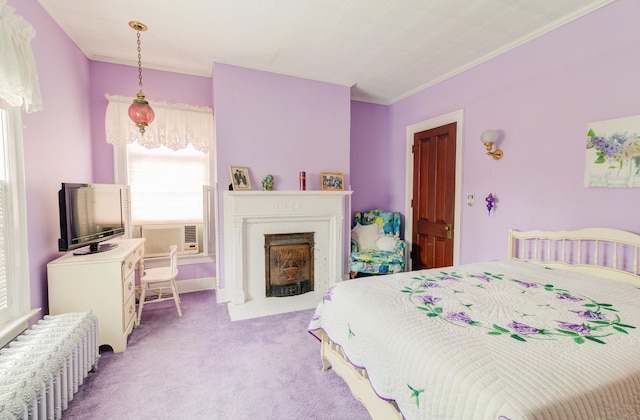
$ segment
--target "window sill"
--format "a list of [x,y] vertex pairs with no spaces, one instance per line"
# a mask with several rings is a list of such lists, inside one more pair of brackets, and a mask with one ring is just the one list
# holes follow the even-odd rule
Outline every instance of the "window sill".
[[[189,254],[185,255],[178,255],[178,266],[182,265],[201,264],[215,263],[216,259],[214,254],[207,255],[203,254]],[[144,265],[149,268],[158,267],[165,265],[168,260],[168,257],[144,257]]]
[[42,308],[38,308],[30,311],[22,315],[15,319],[8,322],[0,327],[0,347],[2,347],[11,341],[29,327],[29,323],[28,322],[32,317],[40,312]]

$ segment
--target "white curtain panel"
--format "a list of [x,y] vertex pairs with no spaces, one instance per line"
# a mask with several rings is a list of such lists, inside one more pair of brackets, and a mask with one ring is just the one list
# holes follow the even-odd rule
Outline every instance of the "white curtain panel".
[[183,104],[171,104],[164,102],[148,101],[155,113],[155,118],[145,130],[144,135],[141,136],[138,128],[128,116],[128,109],[134,97],[115,96],[107,94],[106,97],[109,102],[106,110],[105,125],[107,143],[118,145],[125,145],[135,142],[149,149],[165,146],[173,150],[181,150],[192,144],[195,149],[204,153],[208,153],[214,135],[213,112],[211,108],[194,106]]
[[13,13],[15,9],[7,5],[5,0],[0,0],[0,99],[6,104],[13,107],[18,107],[29,113],[42,110],[42,100],[38,81],[36,65],[30,43],[31,39],[35,36],[35,29],[20,16]]

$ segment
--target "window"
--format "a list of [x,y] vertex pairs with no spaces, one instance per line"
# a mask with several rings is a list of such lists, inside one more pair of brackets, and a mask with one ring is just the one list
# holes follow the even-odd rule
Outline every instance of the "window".
[[191,145],[183,149],[174,151],[164,146],[153,149],[148,149],[136,143],[127,144],[127,163],[128,183],[130,187],[131,203],[131,223],[135,225],[152,224],[162,224],[175,222],[186,223],[203,223],[203,185],[209,185],[209,158],[208,154],[198,151]]
[[[210,201],[215,198],[209,189],[211,149],[213,142],[213,113],[211,108],[188,105],[150,102],[156,114],[153,123],[146,128],[143,137],[128,116],[128,108],[132,99],[120,96],[105,95],[109,102],[106,112],[105,121],[107,143],[114,144],[115,160],[115,182],[130,186],[130,216],[128,223],[132,237],[142,236],[142,225],[184,225],[184,240],[192,243],[193,227],[186,225],[196,225],[198,246],[196,251],[190,247],[185,247],[184,254],[199,253],[212,258],[215,251],[212,245],[215,236],[214,219],[215,206],[210,205]],[[149,246],[153,242],[147,237]]]
[[27,327],[29,318],[40,311],[30,309],[30,289],[26,218],[26,200],[22,146],[21,111],[34,112],[42,109],[42,102],[35,63],[30,43],[35,34],[33,27],[21,17],[13,14],[13,8],[0,1],[0,50],[3,58],[2,65],[3,70],[0,74],[0,348]]
[[30,286],[28,262],[25,193],[22,158],[21,119],[21,114],[19,109],[9,107],[5,109],[0,107],[0,346],[11,340],[24,328],[29,317],[39,310],[29,311],[30,305],[29,290]]

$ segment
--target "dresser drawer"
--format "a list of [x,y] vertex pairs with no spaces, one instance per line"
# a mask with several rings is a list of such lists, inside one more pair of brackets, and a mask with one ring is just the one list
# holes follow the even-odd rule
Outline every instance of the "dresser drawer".
[[134,293],[135,291],[135,276],[133,273],[129,273],[131,274],[126,278],[125,279],[123,284],[122,303],[125,304],[131,297]]
[[127,302],[123,306],[123,331],[126,332],[136,313],[136,309],[135,298],[134,294],[132,294]]
[[123,263],[122,278],[127,279],[133,272],[136,268],[137,263],[140,258],[139,254],[140,250],[136,250],[131,254],[127,257]]

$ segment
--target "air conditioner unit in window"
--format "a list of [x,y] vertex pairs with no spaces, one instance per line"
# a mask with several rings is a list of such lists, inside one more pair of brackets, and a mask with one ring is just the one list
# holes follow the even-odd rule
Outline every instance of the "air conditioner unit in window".
[[169,255],[169,249],[171,245],[177,245],[178,249],[178,254],[195,254],[199,253],[198,238],[198,226],[194,224],[185,225],[181,224],[179,225],[143,225],[141,229],[141,236],[146,239],[144,246],[145,252],[145,257],[156,257]]

